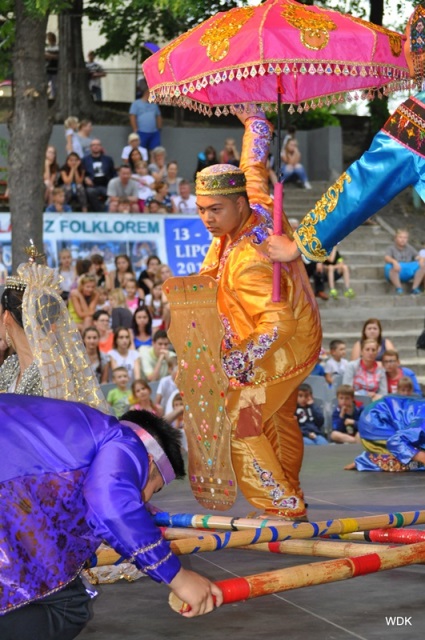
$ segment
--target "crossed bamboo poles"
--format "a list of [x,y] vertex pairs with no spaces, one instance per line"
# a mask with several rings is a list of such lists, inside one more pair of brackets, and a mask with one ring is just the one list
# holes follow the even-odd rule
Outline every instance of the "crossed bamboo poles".
[[[306,523],[291,523],[272,520],[253,520],[212,515],[172,514],[161,512],[153,516],[156,523],[163,527],[163,534],[175,554],[182,555],[232,548],[240,548],[279,553],[332,557],[338,559],[306,564],[241,578],[233,578],[215,583],[223,590],[223,604],[248,599],[292,589],[343,580],[367,574],[425,561],[425,531],[399,529],[425,523],[425,510]],[[117,564],[125,559],[111,549],[99,551],[91,560],[91,566]],[[181,613],[188,610],[186,605],[170,594],[170,607]],[[362,544],[346,542],[348,540],[365,540],[376,543],[386,542],[390,544]],[[319,537],[340,538],[344,542],[335,542],[331,540],[311,540]],[[208,532],[214,528],[226,529],[224,533],[218,531]],[[406,546],[392,547],[396,543]]]

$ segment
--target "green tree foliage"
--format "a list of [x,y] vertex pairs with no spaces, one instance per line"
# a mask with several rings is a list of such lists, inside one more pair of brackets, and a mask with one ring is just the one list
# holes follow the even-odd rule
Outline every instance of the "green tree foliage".
[[126,1],[118,0],[113,3],[106,3],[99,0],[90,0],[85,7],[85,13],[91,21],[98,21],[100,26],[99,32],[106,38],[105,44],[96,50],[100,57],[105,59],[110,56],[122,53],[128,53],[134,57],[139,55],[145,41],[154,41],[161,45],[177,36],[220,11],[226,11],[232,8],[246,4],[248,0],[211,0],[207,2],[203,0],[158,0],[154,2],[150,0],[136,0]]

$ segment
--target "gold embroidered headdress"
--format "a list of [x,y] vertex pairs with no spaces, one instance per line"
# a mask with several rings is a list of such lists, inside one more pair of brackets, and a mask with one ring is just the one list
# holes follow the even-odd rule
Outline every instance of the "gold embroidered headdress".
[[42,380],[43,395],[47,397],[82,402],[109,414],[110,410],[101,391],[96,377],[91,368],[81,336],[71,319],[66,306],[60,294],[60,284],[62,279],[55,270],[43,264],[37,264],[36,260],[45,257],[36,248],[31,240],[31,246],[26,251],[29,256],[29,261],[18,266],[17,275],[6,278],[5,287],[6,300],[8,288],[23,293],[22,301],[22,325]]
[[224,196],[246,192],[246,179],[244,173],[239,169],[233,165],[227,164],[217,164],[206,168],[196,174],[196,186],[195,191],[197,196],[215,196],[224,195]]

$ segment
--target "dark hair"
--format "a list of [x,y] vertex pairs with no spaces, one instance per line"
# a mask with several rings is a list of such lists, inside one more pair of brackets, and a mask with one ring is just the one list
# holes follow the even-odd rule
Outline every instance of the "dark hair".
[[116,256],[114,261],[116,269],[117,271],[117,264],[118,260],[123,258],[127,260],[127,267],[125,273],[132,273],[134,276],[134,270],[132,265],[131,258],[126,254],[120,254]]
[[[143,157],[138,147],[132,149],[128,157],[128,165],[133,173],[135,172],[136,164],[136,162],[142,160],[143,162]],[[132,155],[136,152],[138,153],[140,157],[139,156],[138,160],[133,160]]]
[[243,197],[247,205],[250,206],[248,195],[246,191],[242,191],[244,192],[229,194],[223,197],[229,198],[232,202],[236,203],[237,200],[241,197]]
[[88,259],[77,259],[75,267],[77,276],[80,276],[88,273],[92,265],[92,261]]
[[[79,160],[81,160],[80,156],[75,152],[70,152],[67,156],[64,164],[61,168],[61,171],[66,172],[64,173],[69,174],[71,170],[68,164],[68,162],[69,158],[74,157],[75,157]],[[77,172],[80,177],[84,174],[84,169],[81,164],[77,167]]]
[[132,327],[133,333],[137,338],[138,330],[138,326],[136,320],[136,316],[139,311],[143,311],[147,313],[148,317],[148,323],[145,328],[146,333],[150,336],[152,335],[152,317],[149,308],[145,305],[140,305],[135,311],[133,316]]
[[145,410],[132,410],[127,412],[120,417],[121,421],[125,420],[135,423],[150,434],[160,445],[169,460],[178,479],[185,478],[185,472],[184,463],[181,451],[181,433],[164,420]]
[[130,329],[127,328],[122,326],[118,326],[114,331],[113,338],[113,348],[116,349],[117,347],[117,341],[119,334],[121,331],[125,331],[127,334],[129,338],[129,348],[130,350],[131,342],[131,333]]
[[299,385],[298,390],[299,391],[310,393],[312,395],[313,393],[311,385],[307,383],[303,383]]
[[329,347],[330,351],[332,351],[334,350],[341,345],[345,345],[346,344],[343,340],[337,339],[335,339],[330,342]]
[[147,268],[149,266],[150,262],[154,259],[158,261],[159,265],[161,264],[161,260],[160,259],[157,255],[153,254],[151,254],[147,259],[146,264]]
[[160,329],[156,331],[153,336],[153,342],[157,341],[159,339],[168,338],[167,332],[164,330]]
[[97,265],[101,265],[104,263],[104,259],[102,255],[98,254],[92,254],[91,258],[90,259],[92,264]]
[[22,303],[23,299],[24,291],[20,291],[13,289],[5,288],[2,294],[1,299],[1,304],[3,312],[5,311],[9,311],[13,318],[20,327],[23,328],[22,311]]
[[[99,381],[102,373],[102,364],[100,350],[98,345],[96,348],[96,350],[99,363],[95,369],[95,373]],[[100,334],[97,328],[93,326],[88,326],[90,327],[85,328],[82,333],[82,339],[85,346],[85,343],[84,341],[86,336],[89,332],[95,332],[100,340]]]
[[105,315],[109,318],[110,318],[110,315],[108,311],[104,309],[99,309],[95,311],[93,315],[93,320],[96,321],[98,320],[100,316]]

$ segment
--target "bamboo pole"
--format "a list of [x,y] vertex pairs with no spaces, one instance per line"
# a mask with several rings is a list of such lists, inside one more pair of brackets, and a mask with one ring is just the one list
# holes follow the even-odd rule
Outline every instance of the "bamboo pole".
[[337,519],[314,523],[284,523],[253,530],[208,534],[204,534],[198,538],[181,540],[171,542],[171,549],[176,553],[182,555],[194,553],[201,551],[212,551],[243,546],[263,542],[273,542],[291,539],[308,539],[336,533],[348,533],[379,528],[390,528],[425,523],[425,511],[416,511],[402,513],[375,515],[355,518]]
[[[425,541],[415,544],[390,549],[361,556],[308,564],[250,576],[225,580],[215,583],[223,591],[223,604],[232,603],[261,596],[304,587],[344,580],[368,574],[425,561]],[[191,609],[171,592],[169,602],[172,609],[180,613],[185,613]]]
[[[253,519],[236,517],[222,516],[214,514],[189,514],[185,513],[177,514],[171,514],[168,512],[160,512],[154,515],[154,521],[157,526],[164,527],[189,527],[207,529],[213,529],[237,531],[245,529],[272,527],[296,526],[300,526],[301,523],[289,523],[285,520],[280,520],[271,518],[267,519]],[[378,518],[389,519],[390,524],[377,524],[377,527],[398,527],[417,524],[425,524],[425,511],[417,511],[413,512],[405,512],[373,516]],[[339,520],[342,522],[353,522],[351,518]],[[319,523],[324,530],[325,528],[325,523]],[[337,520],[327,521],[330,522],[336,522]]]
[[[296,555],[313,556],[333,558],[350,557],[362,555],[389,548],[393,548],[390,545],[368,544],[341,542],[319,540],[289,540],[282,542],[278,542],[262,543],[240,547],[245,550],[267,552],[290,555]],[[111,548],[97,550],[90,562],[90,568],[108,565],[117,565],[127,560]],[[172,529],[165,532],[164,537],[169,540],[174,540],[179,530]],[[189,535],[187,531],[184,535]],[[191,534],[193,537],[193,530]]]
[[328,537],[333,539],[348,540],[365,540],[371,542],[401,544],[410,544],[422,541],[425,541],[425,531],[420,530],[402,529],[394,528],[396,529],[378,529],[367,531],[361,531],[344,534],[335,534],[328,536],[324,536],[324,539]]

